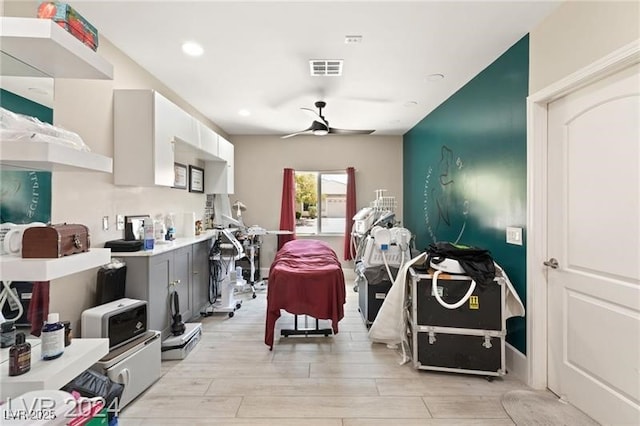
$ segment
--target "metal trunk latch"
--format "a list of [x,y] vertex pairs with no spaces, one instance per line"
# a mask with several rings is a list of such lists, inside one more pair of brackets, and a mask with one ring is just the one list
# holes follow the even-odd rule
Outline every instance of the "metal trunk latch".
[[81,243],[79,234],[74,234],[73,241],[76,248],[81,249],[82,249],[82,243]]
[[488,349],[492,347],[491,338],[491,336],[487,335],[485,335],[484,338],[484,344],[483,342],[482,346]]
[[436,340],[435,332],[433,331],[429,331],[428,334],[428,343],[430,344],[434,344]]

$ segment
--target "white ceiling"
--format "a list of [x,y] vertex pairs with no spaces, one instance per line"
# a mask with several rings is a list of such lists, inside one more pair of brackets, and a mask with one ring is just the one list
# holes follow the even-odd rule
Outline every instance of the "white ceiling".
[[[99,30],[100,35],[106,38],[230,135],[282,135],[306,129],[312,121],[300,108],[313,108],[314,101],[323,100],[328,103],[323,112],[332,127],[351,129],[376,129],[375,134],[402,135],[530,31],[561,2],[555,1],[322,1],[116,1],[70,0],[70,4]],[[342,77],[312,77],[309,73],[309,59],[344,59],[344,71]],[[204,46],[204,54],[196,58],[184,56],[180,45],[189,39]],[[362,44],[345,44],[346,35],[362,35]],[[444,74],[444,79],[434,82],[428,80],[430,74]],[[252,114],[245,118],[237,113],[246,108]]]

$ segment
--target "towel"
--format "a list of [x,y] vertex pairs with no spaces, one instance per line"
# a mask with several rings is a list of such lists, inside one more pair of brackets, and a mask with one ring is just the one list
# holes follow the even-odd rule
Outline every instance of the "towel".
[[44,323],[48,316],[49,310],[49,299],[50,281],[42,281],[40,282],[34,282],[31,299],[27,313],[27,317],[31,325],[31,334],[39,337]]

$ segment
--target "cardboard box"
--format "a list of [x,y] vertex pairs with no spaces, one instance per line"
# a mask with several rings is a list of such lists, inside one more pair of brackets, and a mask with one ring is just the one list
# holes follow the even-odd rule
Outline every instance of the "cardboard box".
[[98,46],[98,30],[92,25],[73,8],[65,3],[54,1],[43,1],[38,8],[37,17],[43,19],[51,19],[86,45],[96,51]]

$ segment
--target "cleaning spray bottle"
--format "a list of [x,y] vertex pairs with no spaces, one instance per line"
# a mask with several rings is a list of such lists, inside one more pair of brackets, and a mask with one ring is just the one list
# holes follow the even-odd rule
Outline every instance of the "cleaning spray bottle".
[[172,213],[168,213],[166,220],[167,231],[166,236],[166,240],[173,241],[175,238],[176,234],[175,223],[174,214]]

